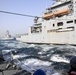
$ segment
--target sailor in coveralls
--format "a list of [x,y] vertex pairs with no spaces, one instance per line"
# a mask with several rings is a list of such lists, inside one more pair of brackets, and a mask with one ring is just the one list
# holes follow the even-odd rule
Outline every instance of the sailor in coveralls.
[[68,71],[68,75],[76,75],[76,56],[75,56],[71,58],[70,63],[71,68],[69,72]]

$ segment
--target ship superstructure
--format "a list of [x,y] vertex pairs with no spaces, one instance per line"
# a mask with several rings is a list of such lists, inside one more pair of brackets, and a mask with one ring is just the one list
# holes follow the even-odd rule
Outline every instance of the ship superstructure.
[[40,43],[55,44],[76,44],[76,0],[56,0],[56,2],[52,4],[52,6],[48,8],[46,8],[46,11],[42,14],[41,18],[35,17],[34,21],[34,25],[29,28],[29,33],[24,35],[18,35],[16,38],[17,40],[28,43]]

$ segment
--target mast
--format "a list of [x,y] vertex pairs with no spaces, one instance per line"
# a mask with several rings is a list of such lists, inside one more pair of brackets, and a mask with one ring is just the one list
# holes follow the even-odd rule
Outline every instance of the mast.
[[7,30],[6,34],[9,35],[9,31]]

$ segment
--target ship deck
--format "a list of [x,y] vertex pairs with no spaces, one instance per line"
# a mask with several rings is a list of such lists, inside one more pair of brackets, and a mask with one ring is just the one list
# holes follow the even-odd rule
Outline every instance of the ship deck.
[[9,69],[5,70],[4,70],[7,64],[5,61],[1,61],[0,59],[0,75],[31,75],[31,74],[24,70],[20,69],[14,69],[11,65]]

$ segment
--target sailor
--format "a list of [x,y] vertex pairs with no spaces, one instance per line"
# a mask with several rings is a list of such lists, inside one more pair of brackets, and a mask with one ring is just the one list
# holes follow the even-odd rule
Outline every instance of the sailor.
[[33,75],[46,75],[44,71],[40,69],[39,69],[35,71]]
[[0,50],[0,62],[4,61],[2,50]]
[[68,75],[76,75],[76,56],[75,56],[71,58],[70,62],[70,66],[71,68],[69,72],[68,71]]

